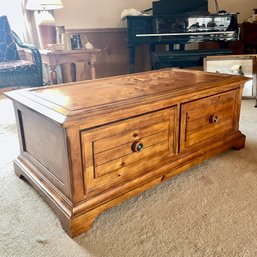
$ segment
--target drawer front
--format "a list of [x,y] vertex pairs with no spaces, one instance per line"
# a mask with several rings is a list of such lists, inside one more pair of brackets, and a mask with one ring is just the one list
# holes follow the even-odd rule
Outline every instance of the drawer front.
[[203,99],[194,101],[189,103],[186,103],[181,106],[181,118],[180,147],[180,151],[184,150],[184,149],[195,145],[202,142],[214,139],[222,135],[230,132],[234,130],[235,126],[235,121],[236,101],[238,92],[239,91],[236,90],[220,94]]
[[86,194],[95,194],[100,190],[104,190],[116,185],[133,179],[150,171],[168,157],[173,156],[175,152],[175,139],[174,134],[175,130],[174,126],[175,122],[175,107],[144,115],[90,130],[81,132],[82,142],[84,173]]

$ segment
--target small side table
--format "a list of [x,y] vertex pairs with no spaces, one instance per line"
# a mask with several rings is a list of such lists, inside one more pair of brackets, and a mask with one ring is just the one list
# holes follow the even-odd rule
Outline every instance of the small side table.
[[96,78],[95,69],[96,55],[102,51],[99,49],[92,49],[90,50],[69,50],[57,51],[43,50],[39,50],[42,58],[42,63],[48,65],[50,78],[52,84],[57,84],[57,79],[56,66],[59,65],[66,64],[70,64],[78,62],[87,62],[90,67],[91,80]]

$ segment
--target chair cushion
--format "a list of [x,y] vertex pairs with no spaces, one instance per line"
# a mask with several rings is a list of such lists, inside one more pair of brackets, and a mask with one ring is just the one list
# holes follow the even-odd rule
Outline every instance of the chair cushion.
[[4,62],[0,63],[0,74],[3,73],[20,72],[29,71],[27,70],[35,71],[37,70],[36,66],[33,62],[22,60],[15,60],[17,61]]
[[20,86],[24,86],[29,87],[39,86],[38,82],[37,71],[36,73],[37,68],[35,64],[29,61],[21,60],[15,60],[17,61],[4,62],[0,63],[0,88],[7,87],[16,87],[20,88]]
[[7,62],[13,60],[19,60],[20,58],[18,53],[17,48],[12,36],[10,26],[8,20],[6,16],[0,16],[0,62]]

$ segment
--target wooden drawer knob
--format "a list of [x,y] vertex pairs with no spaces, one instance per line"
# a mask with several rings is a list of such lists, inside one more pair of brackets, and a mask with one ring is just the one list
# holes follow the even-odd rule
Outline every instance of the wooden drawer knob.
[[139,141],[135,141],[132,145],[131,149],[132,149],[133,152],[141,152],[143,149],[143,143]]
[[218,122],[218,116],[216,115],[211,115],[209,118],[209,122],[215,124],[219,123]]

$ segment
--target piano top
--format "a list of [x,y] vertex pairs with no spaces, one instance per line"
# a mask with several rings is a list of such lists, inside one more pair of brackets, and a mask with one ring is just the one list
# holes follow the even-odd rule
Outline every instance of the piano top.
[[153,43],[166,43],[171,41],[174,43],[186,43],[208,41],[235,41],[238,37],[238,31],[237,14],[233,13],[188,13],[182,14],[180,14],[142,16],[127,16],[128,32],[128,38],[129,44],[134,43],[138,44],[150,41]]
[[158,1],[153,1],[152,5],[153,9],[153,15],[159,15],[185,13],[197,13],[201,12],[204,13],[208,13],[208,0],[162,0]]

